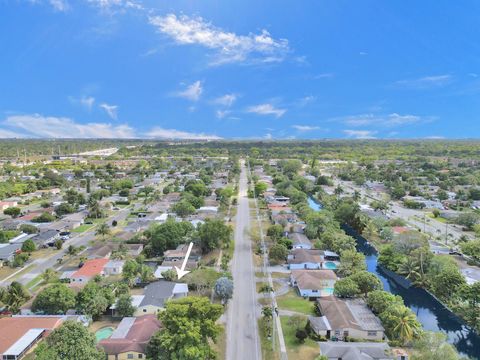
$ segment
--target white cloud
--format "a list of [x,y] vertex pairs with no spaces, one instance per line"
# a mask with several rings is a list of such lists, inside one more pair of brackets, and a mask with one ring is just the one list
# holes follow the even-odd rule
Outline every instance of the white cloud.
[[183,45],[199,45],[214,51],[214,58],[211,65],[217,65],[229,63],[253,61],[268,62],[278,62],[283,60],[289,51],[288,40],[284,39],[277,40],[271,37],[268,31],[264,30],[259,34],[238,35],[232,32],[228,32],[214,26],[210,23],[205,21],[200,17],[193,18],[183,15],[178,17],[174,14],[169,14],[165,16],[151,16],[149,20],[152,25],[156,27],[159,32],[168,36],[173,39],[176,43]]
[[373,125],[385,127],[393,127],[400,126],[417,123],[424,123],[433,121],[436,118],[429,116],[428,117],[409,114],[402,115],[397,113],[385,114],[381,114],[368,113],[364,114],[360,114],[342,117],[333,119],[335,121],[339,121],[344,123],[350,126],[360,126]]
[[7,117],[3,124],[15,129],[23,130],[21,137],[58,138],[131,138],[135,137],[135,130],[125,124],[121,125],[114,125],[107,123],[92,123],[80,124],[69,118],[63,117],[43,116],[39,114],[29,114],[25,115],[15,115]]
[[315,101],[316,100],[316,96],[309,95],[302,98],[298,101],[298,105],[302,107],[308,105],[310,103]]
[[235,94],[226,94],[224,95],[219,97],[214,100],[214,103],[220,105],[227,107],[229,107],[233,105],[237,98],[237,95]]
[[8,130],[0,128],[0,139],[13,138],[21,138],[25,137],[23,134]]
[[203,89],[201,81],[197,81],[190,85],[184,90],[176,93],[176,96],[185,98],[192,101],[197,101],[200,99],[202,92],[203,94]]
[[96,100],[94,97],[90,96],[83,96],[79,98],[72,97],[68,97],[71,103],[75,104],[79,104],[83,107],[89,111],[92,109],[94,104]]
[[317,130],[321,129],[317,126],[301,125],[292,125],[292,127],[301,132],[305,132]]
[[269,140],[273,139],[273,137],[271,133],[268,133],[264,135],[264,139]]
[[116,105],[110,105],[106,103],[103,103],[99,105],[102,109],[104,109],[108,116],[114,120],[117,120],[117,114],[118,106]]
[[217,110],[215,114],[218,119],[222,119],[224,118],[232,112],[228,110]]
[[374,136],[377,132],[378,131],[366,130],[343,130],[343,131],[347,136],[356,138],[357,139],[371,139],[375,138]]
[[278,118],[282,116],[286,113],[287,109],[275,108],[272,104],[266,103],[265,104],[261,104],[253,106],[251,106],[247,108],[247,112],[251,113],[255,113],[261,115],[273,115]]
[[88,97],[83,97],[79,99],[80,103],[89,110],[91,110],[94,104],[95,100],[95,98],[90,96]]
[[414,79],[408,79],[396,81],[394,84],[397,86],[401,87],[417,89],[423,89],[437,87],[441,87],[446,85],[450,83],[453,79],[452,75],[444,74],[446,75],[427,76]]
[[56,11],[63,12],[67,11],[70,7],[67,1],[65,0],[49,0],[50,5],[51,5]]
[[96,7],[105,12],[110,13],[118,11],[123,12],[128,9],[144,10],[143,6],[139,3],[135,1],[131,0],[87,0],[88,3]]
[[215,135],[210,135],[202,133],[195,133],[189,132],[173,129],[166,129],[159,127],[155,127],[145,134],[145,136],[153,138],[168,139],[203,140],[217,140],[222,138]]
[[445,137],[444,136],[432,135],[431,136],[427,136],[423,138],[425,139],[436,140],[445,139]]

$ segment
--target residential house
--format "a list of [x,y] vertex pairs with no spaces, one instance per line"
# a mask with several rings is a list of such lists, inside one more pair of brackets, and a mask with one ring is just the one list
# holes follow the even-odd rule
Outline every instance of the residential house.
[[322,317],[310,320],[310,325],[313,331],[319,335],[340,340],[347,338],[360,339],[374,341],[383,340],[385,336],[383,327],[379,319],[375,316],[362,299],[341,299],[334,296],[322,297],[317,299],[318,309]]
[[155,271],[154,274],[155,278],[160,279],[162,279],[163,278],[162,273],[169,270],[173,270],[174,269],[173,266],[158,266]]
[[370,342],[359,342],[357,343],[353,342],[349,343],[339,342],[319,342],[320,350],[320,354],[326,356],[328,360],[392,360],[396,360],[391,353],[390,348],[387,343],[379,342],[380,343]]
[[125,261],[121,260],[111,260],[106,263],[106,264],[103,269],[103,274],[106,275],[118,275],[122,273],[123,268]]
[[[182,265],[185,258],[188,250],[189,244],[183,244],[178,246],[175,250],[168,250],[164,252],[164,257],[163,261],[161,265],[164,266],[176,266],[180,267]],[[201,256],[200,257],[201,251],[197,246],[193,246],[187,261],[186,268],[190,270],[196,269],[198,265],[198,261],[200,260]]]
[[101,340],[98,345],[104,350],[107,360],[146,359],[146,349],[151,337],[161,328],[161,324],[155,315],[146,315],[139,317],[124,317],[115,330],[109,338]]
[[311,299],[328,296],[333,295],[334,285],[337,280],[336,274],[331,270],[292,270],[290,277],[290,282],[292,286],[296,288],[300,296]]
[[66,276],[61,277],[69,277],[71,284],[80,285],[85,284],[91,279],[98,275],[103,275],[103,271],[105,266],[109,261],[109,259],[102,258],[98,259],[87,260],[82,267],[76,271],[72,272],[65,272]]
[[32,241],[39,247],[52,246],[55,242],[60,237],[58,232],[55,230],[47,230],[42,232],[41,232],[36,235],[32,237]]
[[14,257],[16,254],[21,252],[22,243],[16,243],[10,244],[6,243],[4,244],[0,244],[0,268],[5,262],[9,262],[13,261]]
[[306,249],[293,249],[287,257],[287,261],[289,269],[321,269],[323,260],[323,256],[324,252],[322,250]]
[[9,317],[0,318],[0,357],[4,360],[15,360],[20,359],[40,340],[63,323],[65,317],[53,316],[29,317],[17,316]]
[[292,248],[295,249],[312,249],[312,244],[310,240],[309,240],[307,236],[301,233],[293,232],[294,233],[289,233],[288,238],[293,241],[292,242]]
[[161,280],[149,284],[145,287],[142,301],[139,304],[134,315],[139,316],[146,314],[156,314],[163,309],[167,300],[184,297],[188,295],[188,284],[165,281]]

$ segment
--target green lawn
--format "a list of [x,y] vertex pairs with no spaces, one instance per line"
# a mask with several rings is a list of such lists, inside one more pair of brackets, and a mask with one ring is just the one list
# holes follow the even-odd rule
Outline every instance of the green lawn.
[[289,359],[293,359],[312,360],[319,355],[319,346],[316,342],[309,338],[307,338],[303,344],[299,343],[295,335],[296,329],[289,325],[288,322],[289,317],[280,317],[283,333]]
[[293,311],[304,314],[309,315],[314,315],[314,303],[303,298],[298,295],[292,290],[286,294],[277,298],[277,303],[279,308],[281,309]]
[[258,326],[260,338],[262,355],[262,359],[275,360],[279,360],[278,347],[278,341],[276,341],[277,349],[273,350],[272,342],[271,338],[267,337],[267,332],[270,333],[272,332],[271,328],[272,328],[271,324],[266,322],[265,318],[258,319]]
[[72,232],[77,233],[81,233],[86,231],[93,227],[95,225],[89,224],[83,224],[78,227],[72,230]]

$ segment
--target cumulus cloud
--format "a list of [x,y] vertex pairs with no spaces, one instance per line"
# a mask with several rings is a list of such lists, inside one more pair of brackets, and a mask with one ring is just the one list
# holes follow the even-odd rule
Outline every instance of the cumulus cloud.
[[159,127],[155,127],[145,134],[146,137],[164,139],[171,139],[194,140],[217,140],[222,138],[215,135],[210,135],[202,133],[196,133],[184,131],[173,129],[167,129]]
[[251,113],[255,113],[261,115],[273,115],[278,118],[283,116],[287,111],[286,109],[276,108],[273,104],[267,103],[263,103],[265,104],[254,105],[256,106],[251,106],[247,108],[247,112]]
[[343,131],[348,137],[352,137],[358,139],[372,139],[376,138],[374,136],[377,132],[378,131],[366,130],[343,130]]
[[135,131],[129,126],[125,124],[121,125],[114,125],[107,123],[90,123],[80,124],[69,118],[63,117],[43,116],[39,114],[28,114],[26,115],[15,115],[7,117],[3,124],[16,130],[21,130],[23,134],[18,137],[60,138],[131,138],[135,137]]
[[444,74],[445,75],[426,76],[418,78],[412,79],[406,79],[397,81],[393,84],[399,87],[409,88],[416,89],[424,89],[428,88],[441,87],[446,85],[450,83],[453,79],[452,75]]
[[214,102],[215,104],[223,106],[228,107],[232,106],[235,101],[236,101],[237,97],[237,95],[233,94],[226,94],[224,95],[219,97],[214,100]]
[[69,5],[67,1],[65,0],[49,0],[50,5],[54,8],[54,10],[61,12],[64,12],[68,10],[69,9]]
[[106,103],[101,103],[100,106],[107,114],[111,119],[116,120],[117,120],[117,116],[118,106],[116,105],[110,105]]
[[168,14],[164,16],[152,16],[149,18],[150,24],[154,26],[159,32],[169,37],[178,44],[183,45],[195,45],[202,46],[213,51],[214,55],[212,65],[253,61],[268,62],[278,62],[283,60],[289,51],[288,39],[274,39],[267,30],[263,30],[258,34],[239,35],[235,33],[226,31],[214,26],[200,17],[190,17],[183,15],[178,17],[174,14]]
[[176,96],[181,97],[187,99],[191,101],[197,101],[200,99],[202,92],[203,94],[203,89],[201,81],[197,81],[190,85],[184,90],[176,93]]
[[301,125],[292,125],[292,129],[293,128],[301,132],[307,132],[317,130],[321,129],[317,126]]

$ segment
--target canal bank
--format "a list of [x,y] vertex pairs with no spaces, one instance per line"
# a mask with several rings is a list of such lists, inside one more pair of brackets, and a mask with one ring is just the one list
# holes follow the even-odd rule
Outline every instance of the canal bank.
[[[425,330],[432,331],[443,332],[447,334],[449,343],[453,344],[460,353],[473,359],[480,360],[480,337],[472,328],[467,325],[433,296],[423,289],[413,286],[409,287],[409,282],[403,277],[399,275],[388,271],[384,271],[378,264],[378,254],[375,248],[369,244],[367,240],[350,227],[344,225],[343,228],[347,234],[353,237],[357,242],[357,250],[365,254],[366,260],[367,270],[380,278],[384,286],[384,290],[402,297],[406,306],[408,306],[416,315]],[[311,198],[308,202],[311,208],[317,211],[322,207]],[[314,208],[311,203],[316,205]]]

